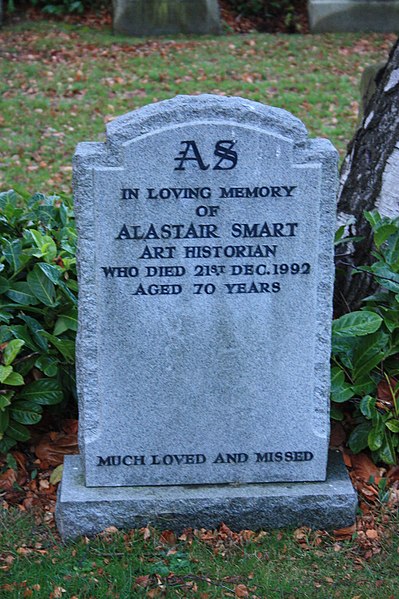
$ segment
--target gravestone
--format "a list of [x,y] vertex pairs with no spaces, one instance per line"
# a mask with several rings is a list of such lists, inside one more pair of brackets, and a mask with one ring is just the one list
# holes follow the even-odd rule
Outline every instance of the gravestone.
[[107,125],[107,143],[80,143],[75,154],[74,183],[79,242],[79,325],[77,355],[81,456],[67,457],[57,508],[57,522],[63,537],[95,533],[107,526],[143,526],[148,522],[175,529],[191,526],[216,526],[222,521],[237,528],[286,525],[344,526],[353,519],[356,500],[347,475],[335,456],[327,469],[329,430],[329,367],[337,163],[337,153],[328,140],[308,140],[305,126],[288,112],[239,98],[181,96],[128,114]]
[[115,33],[137,36],[142,36],[186,33],[201,34],[220,33],[221,28],[219,8],[217,0],[113,0],[113,27]]
[[399,0],[308,0],[308,10],[310,30],[315,33],[324,32],[396,32],[399,28]]

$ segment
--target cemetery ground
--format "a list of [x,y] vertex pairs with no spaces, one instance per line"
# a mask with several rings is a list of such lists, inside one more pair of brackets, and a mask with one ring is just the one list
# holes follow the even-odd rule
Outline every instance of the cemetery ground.
[[0,31],[1,78],[0,117],[1,136],[0,143],[0,189],[19,186],[28,191],[71,193],[71,160],[76,144],[83,139],[103,140],[104,123],[121,114],[153,102],[171,98],[178,94],[210,93],[241,96],[288,110],[305,122],[311,136],[328,137],[343,155],[346,145],[352,136],[358,120],[359,94],[358,88],[361,74],[365,66],[385,59],[396,36],[390,35],[350,35],[298,36],[257,34],[196,38],[177,37],[154,40],[135,40],[114,36],[107,32],[53,22],[41,22],[15,24]]
[[[9,26],[1,31],[0,159],[2,166],[0,188],[70,194],[71,159],[76,143],[85,139],[103,140],[104,123],[129,110],[180,94],[210,93],[242,96],[289,110],[305,122],[312,136],[327,136],[343,153],[357,123],[359,99],[358,82],[365,65],[384,60],[395,37],[378,35],[275,36],[261,35],[135,40],[112,36],[107,32],[57,23],[42,22]],[[398,598],[397,577],[399,520],[397,514],[399,469],[378,470],[363,453],[358,458],[345,455],[361,500],[356,526],[333,533],[306,529],[235,533],[222,525],[218,531],[188,530],[178,537],[168,531],[155,531],[150,528],[120,532],[109,528],[94,539],[82,538],[75,543],[62,544],[55,529],[53,515],[61,455],[76,452],[76,421],[64,421],[61,433],[51,429],[50,420],[43,420],[31,443],[12,451],[1,462],[0,480],[4,505],[0,522],[0,591],[10,597],[224,597],[335,597],[365,599],[372,596]],[[334,444],[341,447],[344,441],[338,428],[333,437]]]

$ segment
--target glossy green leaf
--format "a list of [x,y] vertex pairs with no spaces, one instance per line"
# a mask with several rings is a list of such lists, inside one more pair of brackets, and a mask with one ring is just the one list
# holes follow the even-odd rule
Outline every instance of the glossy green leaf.
[[360,409],[363,415],[370,419],[375,415],[376,409],[376,398],[369,395],[363,397],[360,403]]
[[373,451],[375,451],[379,449],[382,445],[384,440],[384,432],[379,427],[375,427],[373,426],[369,432],[367,439],[369,448]]
[[7,429],[9,424],[9,410],[2,410],[4,411],[0,411],[0,433],[4,433]]
[[357,347],[353,357],[353,377],[355,385],[358,385],[368,381],[374,368],[381,363],[385,356],[389,341],[389,336],[381,330],[380,330],[366,337],[359,338]]
[[51,307],[55,307],[55,303],[56,295],[54,284],[50,280],[42,271],[36,264],[34,269],[28,273],[27,278],[28,283],[32,293],[37,299],[45,305]]
[[34,340],[40,348],[46,351],[48,347],[48,342],[46,338],[42,334],[44,330],[42,324],[34,318],[26,315],[21,315],[20,318],[26,323],[32,334]]
[[396,225],[388,223],[380,227],[375,231],[374,236],[374,241],[377,247],[379,247],[393,234],[397,231]]
[[30,438],[30,434],[27,428],[23,425],[17,422],[12,419],[11,418],[7,430],[7,435],[13,439],[17,441],[25,441]]
[[0,311],[0,322],[9,323],[11,320],[11,316],[8,312],[1,310]]
[[58,284],[59,281],[62,275],[62,269],[60,269],[60,267],[46,263],[38,263],[37,265],[44,274],[49,278],[52,283],[57,284]]
[[398,272],[399,268],[399,234],[394,235],[388,240],[387,247],[385,254],[386,260],[388,264],[394,271]]
[[22,252],[22,243],[20,239],[16,239],[12,241],[6,240],[3,241],[3,254],[5,258],[11,267],[13,274],[19,270],[21,263],[20,259]]
[[70,280],[67,285],[64,281],[60,281],[59,284],[59,288],[63,291],[64,295],[68,298],[69,301],[76,305],[77,303],[77,298],[74,294],[68,287],[72,287]]
[[59,403],[63,398],[63,393],[57,379],[43,378],[26,385],[19,394],[20,398],[28,399],[42,405],[51,405]]
[[392,271],[386,264],[377,262],[372,265],[371,269],[376,277],[378,284],[384,288],[389,290],[395,293],[399,293],[399,274]]
[[38,231],[32,228],[27,232],[29,233],[32,238],[34,243],[38,249],[40,249],[44,243],[43,239],[43,235]]
[[0,453],[7,453],[12,447],[16,445],[17,441],[13,439],[6,435],[4,435],[0,440]]
[[354,428],[354,429],[350,435],[348,442],[350,448],[354,453],[358,453],[368,447],[368,436],[372,426],[371,422],[365,421]]
[[25,356],[16,362],[13,366],[15,371],[21,375],[23,377],[27,376],[31,371],[34,365],[35,359],[35,354],[32,354]]
[[12,386],[17,386],[24,385],[24,380],[20,373],[15,372],[11,372],[6,379],[5,378],[4,384]]
[[382,318],[373,312],[369,311],[356,311],[342,316],[339,318],[333,321],[333,327],[332,329],[333,335],[342,336],[363,336],[374,332],[378,330],[382,322]]
[[0,383],[4,383],[7,378],[13,371],[13,367],[11,366],[6,366],[0,365]]
[[0,325],[0,344],[2,344],[6,342],[11,340],[13,337],[13,335],[11,331],[9,326],[4,325]]
[[33,351],[37,351],[38,349],[37,345],[34,342],[32,338],[26,325],[13,325],[9,327],[10,331],[15,338],[23,341],[28,348]]
[[6,366],[11,365],[14,360],[25,344],[25,341],[18,339],[14,339],[9,341],[3,351],[3,361]]
[[348,400],[354,396],[354,392],[352,386],[348,383],[345,380],[344,372],[338,367],[334,367],[332,370],[331,383],[331,400],[336,403],[342,403]]
[[64,357],[68,362],[73,363],[75,356],[75,342],[71,340],[67,339],[60,339],[46,332],[43,332],[43,336],[45,336],[50,342]]
[[11,285],[9,290],[5,295],[16,303],[24,305],[38,305],[39,301],[34,294],[33,294],[29,285],[27,282],[16,282]]
[[53,334],[57,336],[68,330],[77,331],[78,325],[78,318],[77,309],[72,309],[68,313],[62,314],[58,317],[54,330]]
[[41,421],[42,409],[41,405],[33,401],[18,401],[13,403],[11,410],[11,415],[14,420],[19,423],[29,425],[35,424]]
[[385,422],[385,426],[391,431],[395,433],[399,433],[399,420],[395,419],[388,420],[390,421]]
[[49,377],[55,377],[57,373],[58,369],[58,360],[51,356],[41,355],[35,362],[35,366],[45,374]]
[[355,395],[359,396],[363,396],[375,392],[377,387],[376,383],[372,380],[371,379],[367,381],[360,384],[354,384],[353,388]]
[[9,391],[6,393],[2,393],[0,396],[0,411],[4,411],[11,403],[11,401],[16,392],[12,391]]
[[378,452],[381,460],[387,463],[392,465],[396,464],[396,459],[397,457],[393,445],[391,435],[389,434],[385,434],[383,443]]
[[375,230],[381,222],[383,220],[377,210],[373,210],[371,211],[364,211],[363,215],[369,223]]
[[9,286],[9,281],[4,277],[0,276],[0,295],[6,293],[7,290],[8,292]]
[[344,419],[344,415],[341,409],[337,406],[333,404],[330,409],[330,417],[334,420],[338,421],[342,421]]

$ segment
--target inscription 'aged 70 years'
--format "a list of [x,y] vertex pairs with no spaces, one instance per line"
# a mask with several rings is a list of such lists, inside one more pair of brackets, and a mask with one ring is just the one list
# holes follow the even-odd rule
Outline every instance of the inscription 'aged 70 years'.
[[240,99],[203,96],[195,98],[178,98],[125,116],[109,125],[107,144],[79,144],[75,160],[77,213],[81,239],[79,258],[82,295],[80,319],[78,376],[83,424],[80,442],[84,456],[87,486],[149,485],[324,480],[326,473],[328,434],[329,329],[331,305],[336,153],[327,140],[308,141],[305,126],[286,112]]

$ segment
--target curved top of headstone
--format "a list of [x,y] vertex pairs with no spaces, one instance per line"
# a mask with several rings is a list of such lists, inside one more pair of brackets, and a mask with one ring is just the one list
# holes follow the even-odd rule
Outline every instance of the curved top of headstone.
[[164,128],[185,123],[202,121],[203,122],[233,122],[248,126],[262,127],[273,133],[292,139],[295,144],[305,143],[307,136],[307,129],[301,121],[286,110],[269,106],[239,97],[228,97],[206,94],[196,96],[181,95],[174,98],[140,108],[125,115],[117,118],[107,125],[107,142],[110,147],[125,143],[139,136]]

